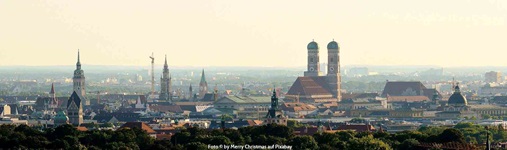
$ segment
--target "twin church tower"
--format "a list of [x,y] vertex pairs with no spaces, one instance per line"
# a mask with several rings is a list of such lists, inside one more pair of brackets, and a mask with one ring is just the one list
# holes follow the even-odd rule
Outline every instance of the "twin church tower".
[[310,42],[307,46],[308,54],[307,67],[307,71],[305,71],[303,77],[298,77],[289,90],[286,97],[297,101],[302,100],[302,101],[319,103],[322,102],[334,102],[341,101],[341,81],[339,49],[339,46],[337,42],[333,40],[327,44],[328,59],[327,64],[327,75],[322,75],[320,68],[319,47],[318,43],[314,41]]

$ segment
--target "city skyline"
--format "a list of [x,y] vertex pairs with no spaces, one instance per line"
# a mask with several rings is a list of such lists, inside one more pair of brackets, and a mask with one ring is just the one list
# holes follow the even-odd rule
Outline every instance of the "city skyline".
[[327,58],[325,46],[334,39],[340,46],[341,63],[345,66],[354,65],[429,65],[446,67],[467,66],[501,66],[500,61],[507,47],[501,40],[507,38],[507,2],[499,1],[439,1],[409,2],[398,0],[391,0],[382,2],[372,1],[359,2],[339,1],[306,2],[300,1],[263,1],[252,3],[244,1],[231,2],[211,1],[197,3],[181,1],[157,1],[152,3],[132,2],[121,2],[121,8],[116,1],[103,2],[99,1],[69,2],[65,1],[38,2],[4,1],[0,2],[0,17],[3,23],[0,29],[0,66],[40,66],[71,65],[75,63],[75,54],[80,48],[83,65],[107,65],[148,66],[150,53],[155,52],[156,64],[163,64],[163,56],[167,54],[169,66],[251,66],[274,67],[301,67],[306,65],[306,45],[314,39],[319,44],[321,58]]

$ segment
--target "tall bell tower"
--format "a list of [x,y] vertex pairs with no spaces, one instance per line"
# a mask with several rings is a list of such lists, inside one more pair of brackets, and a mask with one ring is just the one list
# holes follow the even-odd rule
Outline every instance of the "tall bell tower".
[[339,46],[337,42],[333,40],[327,45],[328,53],[328,63],[327,78],[328,84],[332,92],[333,96],[333,98],[337,98],[337,101],[341,101],[341,80],[340,65],[339,50]]
[[312,40],[307,46],[308,54],[307,67],[307,71],[304,72],[304,76],[319,76],[320,71],[319,62],[319,50],[318,43]]
[[76,70],[74,71],[73,82],[73,91],[77,91],[75,92],[80,96],[84,98],[86,93],[85,79],[84,72],[81,68],[80,57],[80,53],[78,49],[78,54],[76,66]]

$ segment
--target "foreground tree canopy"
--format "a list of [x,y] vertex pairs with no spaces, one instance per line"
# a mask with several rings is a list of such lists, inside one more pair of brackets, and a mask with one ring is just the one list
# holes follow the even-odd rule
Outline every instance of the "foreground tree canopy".
[[173,135],[170,140],[156,140],[140,129],[122,129],[114,131],[110,130],[95,130],[82,132],[77,130],[72,125],[63,125],[53,129],[41,129],[24,125],[0,125],[0,149],[207,149],[209,145],[285,145],[292,146],[293,149],[342,149],[359,150],[370,149],[374,150],[407,149],[424,149],[418,146],[422,143],[472,143],[474,144],[485,143],[486,137],[486,131],[491,133],[490,139],[494,142],[503,142],[507,141],[507,134],[501,126],[490,126],[489,132],[482,126],[471,123],[460,123],[453,128],[439,127],[423,127],[416,131],[407,131],[399,132],[394,134],[382,132],[365,132],[343,131],[332,133],[319,133],[312,135],[295,135],[291,127],[272,124],[260,126],[243,127],[236,130],[232,129],[218,130],[211,130],[196,128],[187,128]]

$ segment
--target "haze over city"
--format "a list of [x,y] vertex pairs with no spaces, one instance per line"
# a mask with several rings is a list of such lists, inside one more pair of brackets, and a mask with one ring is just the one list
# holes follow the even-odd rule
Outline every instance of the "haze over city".
[[169,66],[255,66],[298,67],[306,65],[306,45],[314,39],[320,45],[322,58],[326,58],[325,46],[334,39],[340,44],[341,65],[432,65],[445,67],[460,66],[502,66],[499,62],[506,53],[507,47],[503,39],[507,39],[507,2],[495,0],[483,1],[465,1],[461,0],[439,1],[435,0],[419,1],[390,0],[384,1],[291,1],[287,0],[273,1],[153,1],[65,1],[0,1],[0,66],[36,66],[71,65],[75,63],[77,50],[81,49],[82,63],[92,65],[120,65],[145,66],[149,65],[148,56],[154,51],[158,65],[162,64],[163,56],[167,54]]

